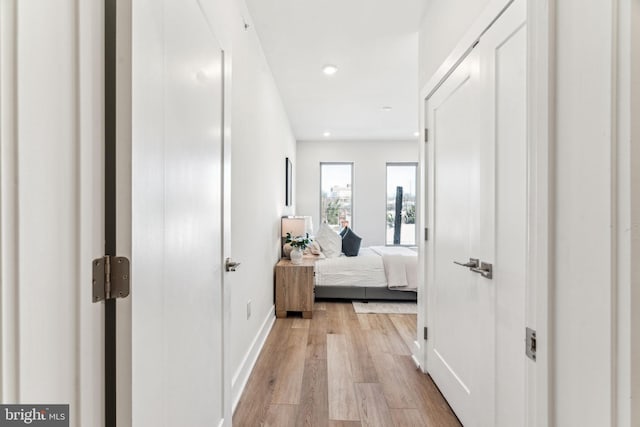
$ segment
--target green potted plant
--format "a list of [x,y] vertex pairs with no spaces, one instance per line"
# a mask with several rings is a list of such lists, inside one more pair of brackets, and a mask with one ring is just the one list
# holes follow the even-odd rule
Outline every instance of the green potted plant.
[[308,246],[312,241],[310,238],[308,233],[306,233],[306,236],[301,236],[293,237],[290,233],[286,233],[285,244],[289,244],[292,248],[290,255],[291,260],[292,264],[298,265],[302,263],[303,252]]

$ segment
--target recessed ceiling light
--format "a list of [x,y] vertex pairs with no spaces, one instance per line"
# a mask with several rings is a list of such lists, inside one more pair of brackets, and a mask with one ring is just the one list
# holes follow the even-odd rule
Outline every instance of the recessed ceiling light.
[[417,131],[413,133],[414,137],[418,137],[420,136],[420,132],[418,131]]
[[338,70],[338,67],[334,65],[330,64],[326,64],[322,69],[323,73],[327,75],[331,75],[335,74]]
[[332,134],[328,131],[325,131],[323,134],[324,137],[330,137],[331,135]]
[[380,109],[382,109],[382,111],[391,111],[392,109],[392,107],[390,106],[384,106]]

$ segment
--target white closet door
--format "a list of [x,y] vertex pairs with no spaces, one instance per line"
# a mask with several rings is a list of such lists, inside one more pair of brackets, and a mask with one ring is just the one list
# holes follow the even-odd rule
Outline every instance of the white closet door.
[[[467,268],[453,263],[466,263],[471,258],[477,257],[478,216],[480,209],[480,151],[486,146],[486,138],[482,138],[482,129],[487,117],[479,102],[482,96],[478,54],[474,50],[429,101],[429,127],[433,133],[434,155],[434,267],[431,272],[432,284],[429,288],[428,323],[431,331],[428,343],[428,370],[458,416],[465,425],[475,422],[485,426],[493,417],[493,397],[487,384],[493,376],[493,329],[489,327],[493,320],[493,313],[489,306],[492,298],[492,289]],[[475,408],[481,403],[485,410],[481,412]]]
[[[524,324],[527,230],[526,48],[526,1],[515,1],[486,33],[475,48],[427,102],[427,122],[432,134],[433,153],[431,166],[433,170],[432,196],[434,233],[431,245],[433,263],[428,275],[428,322],[430,333],[427,349],[427,369],[462,422],[466,426],[509,426],[525,424],[525,379]],[[493,278],[487,278],[453,262],[465,263],[471,258],[493,265]]]

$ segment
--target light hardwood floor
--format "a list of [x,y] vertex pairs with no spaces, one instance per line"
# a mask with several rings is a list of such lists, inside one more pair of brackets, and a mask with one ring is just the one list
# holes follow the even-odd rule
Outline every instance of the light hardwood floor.
[[312,319],[292,318],[277,319],[261,353],[233,417],[234,427],[256,426],[299,427],[376,426],[389,427],[460,426],[458,421],[430,378],[419,371],[412,362],[409,347],[415,336],[416,315],[407,314],[355,314],[351,303],[315,302]]

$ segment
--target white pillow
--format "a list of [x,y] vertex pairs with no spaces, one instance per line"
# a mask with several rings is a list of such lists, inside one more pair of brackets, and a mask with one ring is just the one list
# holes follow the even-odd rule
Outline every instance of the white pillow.
[[331,227],[325,223],[323,223],[315,237],[315,241],[319,244],[323,252],[327,258],[332,258],[340,256],[342,248],[342,240],[339,234],[334,231]]
[[309,254],[310,253],[314,255],[319,255],[322,253],[320,244],[317,241],[313,240],[308,247]]

